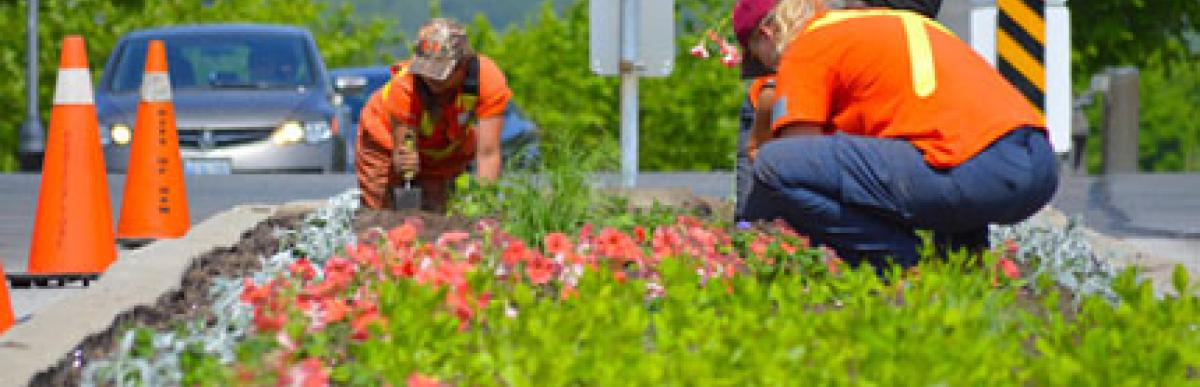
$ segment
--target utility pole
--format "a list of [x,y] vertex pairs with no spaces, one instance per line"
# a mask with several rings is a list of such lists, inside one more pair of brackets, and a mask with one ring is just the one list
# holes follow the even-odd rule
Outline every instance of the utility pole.
[[27,97],[27,116],[21,127],[19,134],[18,158],[21,171],[39,171],[41,167],[42,157],[45,147],[45,135],[39,114],[38,101],[38,38],[37,34],[38,18],[38,0],[27,0],[28,7],[27,36],[27,69],[26,75]]

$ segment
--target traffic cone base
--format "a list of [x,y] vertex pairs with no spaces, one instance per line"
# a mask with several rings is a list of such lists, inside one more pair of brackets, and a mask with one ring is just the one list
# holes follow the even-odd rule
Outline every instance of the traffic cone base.
[[51,116],[28,267],[31,273],[102,273],[116,258],[116,246],[113,240],[112,216],[105,165],[99,138],[99,127],[92,94],[91,78],[87,68],[86,52],[83,39],[78,36],[67,36],[63,42],[59,74]]
[[12,326],[15,321],[14,311],[12,309],[10,296],[7,285],[7,281],[4,279],[5,275],[5,271],[1,259],[0,262],[0,334],[3,334],[8,328]]
[[148,45],[147,58],[134,130],[117,235],[123,244],[140,244],[152,239],[181,237],[189,230],[190,222],[182,166],[164,44],[159,40],[151,40]]

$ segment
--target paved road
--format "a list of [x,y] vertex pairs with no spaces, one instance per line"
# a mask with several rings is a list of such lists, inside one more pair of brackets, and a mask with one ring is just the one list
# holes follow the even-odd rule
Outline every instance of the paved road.
[[[1098,177],[1065,176],[1052,205],[1071,215],[1082,215],[1087,225],[1100,232],[1125,240],[1166,256],[1189,263],[1200,265],[1200,194],[1200,174],[1147,174]],[[352,175],[233,175],[229,176],[188,176],[186,181],[192,222],[197,223],[218,212],[237,204],[260,203],[282,203],[294,200],[326,198],[356,186]],[[25,271],[40,176],[27,174],[0,174],[0,254],[8,271]],[[640,187],[690,187],[699,194],[727,198],[732,190],[732,176],[727,173],[656,173],[640,175]],[[120,210],[124,175],[111,175],[109,181],[115,222]],[[617,184],[617,176],[603,175],[597,180],[603,185]]]

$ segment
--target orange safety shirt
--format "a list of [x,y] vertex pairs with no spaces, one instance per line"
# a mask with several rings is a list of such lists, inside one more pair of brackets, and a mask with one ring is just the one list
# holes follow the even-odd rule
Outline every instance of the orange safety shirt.
[[416,144],[419,154],[419,170],[414,180],[447,180],[461,173],[475,156],[476,146],[475,122],[479,119],[502,116],[512,94],[500,69],[490,58],[478,54],[479,91],[477,96],[460,93],[450,102],[439,107],[439,117],[431,117],[417,93],[416,76],[407,72],[407,60],[394,65],[392,79],[371,95],[362,110],[357,134],[356,171],[365,205],[376,208],[383,207],[390,194],[388,188],[403,182],[395,173],[392,164],[392,152],[397,141],[391,137],[395,126],[406,126],[417,131]]
[[907,139],[924,154],[925,159],[932,167],[947,168],[961,164],[1010,131],[1025,126],[1045,129],[1044,118],[1024,97],[981,57],[962,41],[937,22],[910,11],[868,9],[830,11],[816,17],[786,48],[780,61],[772,124],[774,131],[792,124],[808,124],[856,135]]
[[748,89],[748,94],[752,108],[758,108],[759,104],[758,100],[762,91],[768,82],[771,82],[775,80],[775,75],[766,75],[754,79],[751,83]]

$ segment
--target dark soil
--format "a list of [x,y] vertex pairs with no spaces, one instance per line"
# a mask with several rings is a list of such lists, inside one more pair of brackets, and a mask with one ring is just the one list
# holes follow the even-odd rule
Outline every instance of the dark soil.
[[[279,241],[273,236],[277,228],[294,229],[303,221],[305,214],[291,214],[267,219],[243,235],[241,240],[233,247],[215,249],[201,256],[183,276],[180,290],[161,297],[154,307],[141,307],[119,315],[108,330],[85,339],[73,353],[65,354],[56,366],[35,376],[29,383],[34,386],[58,385],[78,385],[81,379],[81,371],[89,361],[103,358],[116,349],[125,330],[132,327],[146,327],[161,331],[173,329],[184,323],[208,318],[211,323],[215,323],[209,310],[208,293],[214,278],[235,278],[248,276],[261,268],[260,258],[276,254],[279,249]],[[445,231],[456,230],[469,231],[474,222],[465,218],[451,217],[415,210],[393,211],[364,209],[357,214],[352,226],[358,235],[377,227],[386,232],[411,217],[419,217],[423,224],[421,239],[432,240]]]
[[30,385],[37,386],[56,385],[79,385],[82,368],[90,360],[103,358],[110,352],[116,349],[120,337],[128,327],[148,327],[166,331],[182,323],[211,316],[207,295],[214,278],[247,276],[261,268],[260,258],[274,254],[280,249],[273,233],[276,228],[292,228],[303,220],[303,213],[279,217],[273,217],[262,222],[253,229],[243,234],[242,239],[234,247],[214,249],[202,255],[183,276],[180,290],[162,296],[153,307],[140,307],[119,315],[107,331],[87,338],[79,345],[74,353],[65,354],[56,366],[35,376]]
[[397,211],[368,209],[363,208],[357,213],[352,225],[354,231],[357,235],[361,235],[375,228],[379,228],[385,233],[389,230],[404,223],[406,219],[416,217],[421,219],[422,227],[419,239],[425,241],[433,241],[445,231],[473,231],[475,222],[470,219],[456,216],[450,217],[418,210],[401,210]]

